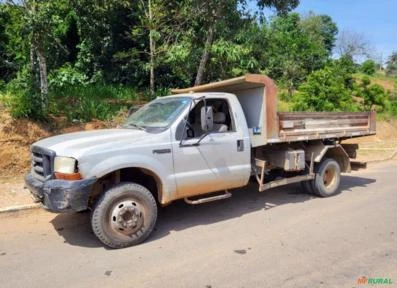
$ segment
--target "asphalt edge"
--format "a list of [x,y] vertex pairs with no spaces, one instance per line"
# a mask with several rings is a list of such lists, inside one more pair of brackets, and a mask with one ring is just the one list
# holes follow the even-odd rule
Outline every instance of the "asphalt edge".
[[394,151],[392,155],[391,156],[384,159],[380,159],[367,161],[368,164],[372,164],[379,163],[392,160],[397,156],[397,151]]
[[41,207],[41,204],[39,203],[31,203],[33,204],[16,205],[0,208],[0,214],[3,214],[17,212],[27,210],[37,209]]

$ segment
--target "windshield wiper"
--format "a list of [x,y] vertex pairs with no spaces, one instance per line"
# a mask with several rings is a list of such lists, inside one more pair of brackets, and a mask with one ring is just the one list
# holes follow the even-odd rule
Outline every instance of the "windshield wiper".
[[128,123],[123,126],[132,126],[140,130],[146,131],[145,127],[132,123]]

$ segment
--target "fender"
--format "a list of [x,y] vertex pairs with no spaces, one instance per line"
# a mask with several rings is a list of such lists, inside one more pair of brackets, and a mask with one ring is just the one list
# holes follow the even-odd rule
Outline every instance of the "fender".
[[343,147],[339,144],[326,145],[320,141],[316,141],[304,147],[306,161],[311,161],[311,156],[313,153],[314,162],[318,163],[322,161],[323,158],[332,158],[338,162],[341,168],[341,172],[351,172],[351,166],[350,159]]
[[[162,191],[159,191],[161,197],[160,202],[162,203],[169,202],[173,197],[172,193],[177,190],[173,174],[168,171],[161,162],[153,158],[143,155],[132,154],[127,156],[123,155],[120,155],[104,159],[100,162],[86,161],[79,162],[79,167],[83,173],[84,178],[94,177],[99,178],[114,171],[125,168],[142,168],[149,171],[154,174],[161,183]],[[95,163],[94,166],[89,167],[89,163]]]

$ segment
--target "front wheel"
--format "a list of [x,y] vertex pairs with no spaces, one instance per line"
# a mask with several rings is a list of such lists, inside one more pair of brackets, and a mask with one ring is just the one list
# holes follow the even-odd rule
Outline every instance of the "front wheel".
[[107,190],[100,198],[95,206],[92,214],[91,223],[93,231],[100,241],[111,248],[122,248],[138,244],[144,241],[152,231],[155,225],[157,217],[157,205],[153,196],[149,190],[139,184],[131,183],[121,183]]
[[339,163],[333,159],[329,158],[323,160],[315,170],[315,178],[312,183],[312,186],[314,194],[321,197],[328,197],[333,196],[339,193],[339,186],[341,177],[340,175],[341,171]]

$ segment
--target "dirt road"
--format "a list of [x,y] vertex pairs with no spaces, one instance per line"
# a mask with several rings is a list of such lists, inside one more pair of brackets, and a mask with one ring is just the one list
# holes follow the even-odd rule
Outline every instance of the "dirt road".
[[150,239],[140,246],[119,250],[106,250],[89,230],[89,213],[61,215],[48,213],[41,210],[9,216],[0,215],[0,287],[224,287],[366,287],[356,283],[359,277],[392,279],[393,284],[385,284],[380,287],[397,287],[397,160],[374,165],[365,171],[343,176],[342,195],[327,199],[320,199],[299,193],[299,184],[261,193],[256,192],[254,184],[245,190],[234,191],[232,198],[199,206],[189,206],[181,202],[162,209],[156,230]]

